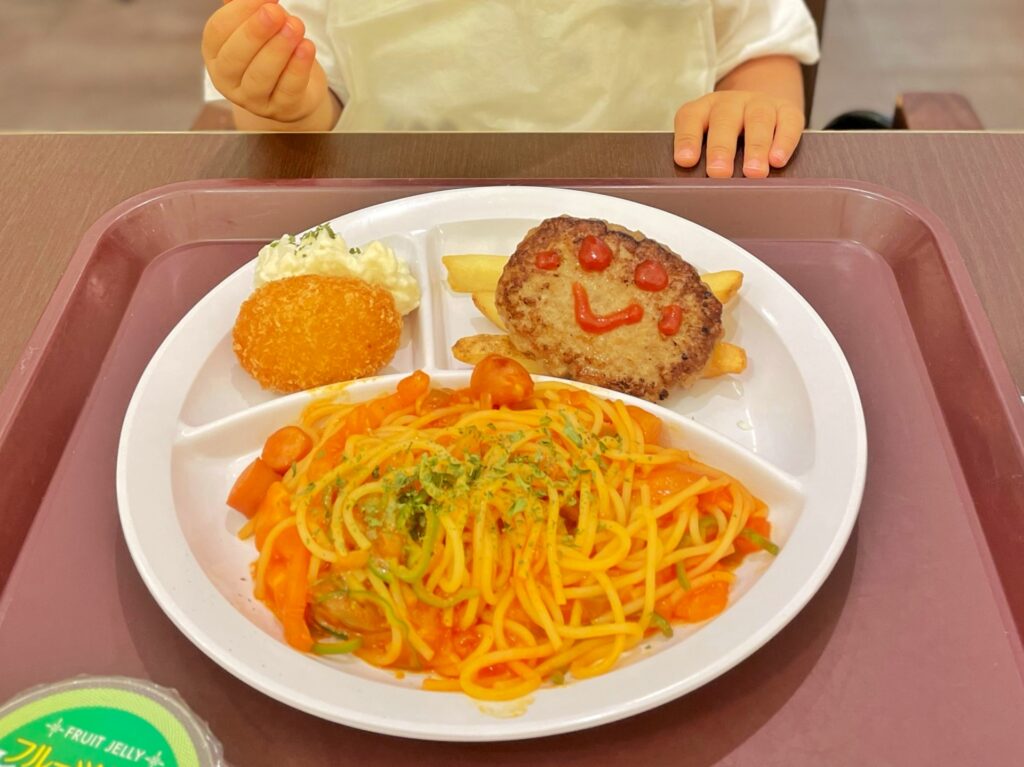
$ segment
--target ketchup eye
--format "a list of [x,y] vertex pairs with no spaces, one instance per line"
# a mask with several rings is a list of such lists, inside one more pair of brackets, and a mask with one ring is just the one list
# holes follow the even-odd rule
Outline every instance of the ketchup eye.
[[557,269],[561,262],[561,258],[559,254],[552,250],[545,250],[537,253],[535,257],[535,266],[540,269],[545,270],[552,270]]
[[679,330],[683,315],[682,307],[673,303],[663,308],[658,325],[659,332],[665,336],[674,336]]
[[593,235],[589,235],[583,239],[578,252],[578,260],[582,268],[586,271],[602,271],[610,265],[613,255],[609,246],[601,239]]
[[669,279],[667,271],[662,264],[654,260],[648,259],[637,265],[634,274],[634,280],[636,285],[643,290],[655,292],[663,290],[668,285]]

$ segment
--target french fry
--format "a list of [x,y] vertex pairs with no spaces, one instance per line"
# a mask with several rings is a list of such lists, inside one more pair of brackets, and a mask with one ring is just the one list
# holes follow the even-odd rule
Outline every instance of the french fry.
[[496,326],[503,331],[507,330],[497,310],[495,300],[495,291],[483,291],[472,293],[473,302],[477,309],[489,320]]
[[507,335],[484,334],[460,338],[451,349],[455,358],[464,363],[474,365],[490,354],[498,354],[519,362],[530,373],[543,373],[541,365],[536,361],[526,357],[514,346]]
[[442,257],[442,261],[447,270],[447,279],[452,291],[474,293],[479,292],[494,291],[502,271],[509,258],[503,256],[468,254],[464,255],[450,255]]
[[[523,355],[512,343],[508,335],[488,334],[480,334],[459,339],[451,349],[456,359],[467,364],[474,365],[490,354],[498,354],[515,360],[524,366],[530,373],[543,375],[544,371],[540,363]],[[747,362],[746,351],[741,347],[725,342],[718,342],[713,349],[711,357],[702,373],[701,378],[712,378],[730,374],[738,374],[745,370]]]
[[710,358],[702,373],[702,378],[712,378],[727,374],[736,374],[745,371],[747,362],[745,350],[741,347],[725,342],[719,342],[714,347]]
[[734,270],[727,270],[700,275],[701,280],[707,285],[718,301],[724,305],[735,296],[742,284],[743,278],[742,272]]

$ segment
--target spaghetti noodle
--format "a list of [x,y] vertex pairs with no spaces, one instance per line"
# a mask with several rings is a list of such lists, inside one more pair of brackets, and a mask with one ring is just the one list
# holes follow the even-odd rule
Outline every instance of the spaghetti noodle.
[[659,421],[651,414],[559,382],[534,383],[516,362],[494,356],[478,364],[469,390],[432,389],[422,371],[403,380],[395,393],[357,404],[318,400],[307,407],[298,426],[309,436],[289,469],[267,488],[242,535],[253,538],[260,555],[254,565],[255,594],[280,618],[289,645],[319,654],[352,653],[374,665],[399,671],[425,672],[425,689],[460,690],[477,699],[504,700],[519,697],[550,681],[599,675],[614,667],[619,658],[653,632],[671,633],[671,623],[703,621],[725,609],[735,566],[746,554],[766,548],[774,553],[766,506],[731,476],[695,461],[687,452],[658,445]]

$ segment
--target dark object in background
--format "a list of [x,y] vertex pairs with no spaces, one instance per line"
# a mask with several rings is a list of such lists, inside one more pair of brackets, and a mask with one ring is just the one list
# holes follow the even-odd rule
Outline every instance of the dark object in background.
[[887,130],[893,128],[893,119],[878,112],[867,110],[856,110],[843,113],[831,120],[824,126],[824,130]]
[[834,118],[826,124],[824,130],[916,130],[971,131],[983,130],[983,125],[968,99],[961,94],[948,92],[908,92],[898,95],[892,118],[871,110],[858,110],[846,112]]

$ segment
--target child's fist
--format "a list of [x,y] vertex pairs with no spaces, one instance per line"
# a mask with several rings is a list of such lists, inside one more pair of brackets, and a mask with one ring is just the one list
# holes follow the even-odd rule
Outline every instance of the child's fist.
[[803,111],[791,101],[756,92],[727,90],[714,92],[680,107],[675,118],[674,161],[684,167],[693,167],[700,159],[703,135],[707,132],[706,159],[707,176],[718,178],[732,177],[738,137],[742,133],[744,137],[743,175],[749,178],[764,178],[769,174],[769,167],[781,168],[788,162],[801,137],[805,121]]
[[313,114],[328,97],[326,78],[322,69],[316,61],[314,43],[304,38],[305,28],[301,20],[288,14],[273,0],[225,0],[225,4],[208,19],[203,32],[202,55],[214,86],[231,102],[255,115],[282,122],[297,122]]

